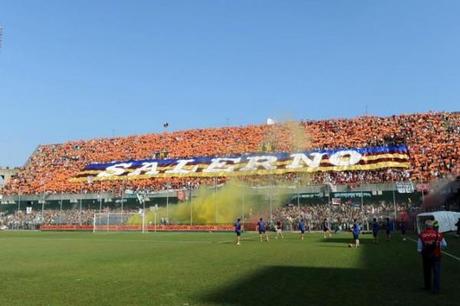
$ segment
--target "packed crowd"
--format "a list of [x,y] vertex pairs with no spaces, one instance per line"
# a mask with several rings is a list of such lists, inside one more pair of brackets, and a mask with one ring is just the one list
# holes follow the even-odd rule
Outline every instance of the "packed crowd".
[[34,210],[29,212],[21,211],[17,211],[11,214],[1,216],[0,223],[10,229],[36,229],[41,224],[92,224],[95,211],[90,209],[79,210],[77,209],[60,210],[46,209],[44,210]]
[[294,230],[301,219],[304,219],[309,230],[321,230],[325,219],[330,225],[332,230],[343,230],[347,229],[353,224],[355,219],[359,221],[366,228],[373,219],[383,220],[388,217],[394,219],[395,215],[395,207],[397,218],[406,217],[411,208],[408,203],[398,203],[395,205],[391,203],[380,202],[378,203],[359,205],[348,203],[344,203],[337,205],[323,204],[304,206],[289,205],[285,207],[278,208],[274,210],[272,219],[283,223],[286,230]]
[[[61,210],[57,209],[32,210],[28,211],[20,210],[10,214],[0,214],[0,226],[5,226],[9,229],[36,229],[40,224],[55,225],[61,224],[72,225],[92,225],[94,220],[95,213],[99,213],[99,210],[84,208],[86,209],[65,209]],[[122,214],[120,209],[112,209],[104,208],[101,214],[112,213],[111,220],[113,222],[119,222],[119,220],[115,220],[118,213]],[[128,218],[130,214],[139,212],[139,209],[123,209],[123,219]]]
[[[321,230],[324,219],[327,219],[333,230],[346,229],[352,224],[355,218],[365,225],[374,218],[382,220],[387,217],[393,218],[395,213],[395,206],[391,203],[379,202],[381,203],[366,204],[362,206],[349,203],[344,203],[337,205],[323,204],[300,206],[290,204],[284,207],[277,208],[273,210],[272,217],[273,222],[281,221],[285,230],[296,230],[300,220],[304,219],[309,230]],[[69,225],[93,225],[95,213],[99,213],[96,223],[106,224],[107,220],[105,214],[110,213],[109,222],[115,224],[120,224],[127,221],[132,213],[139,213],[139,208],[124,209],[123,211],[119,208],[110,208],[106,207],[100,212],[99,210],[86,208],[82,209],[75,208],[71,209],[46,209],[24,210],[16,211],[10,214],[0,214],[0,225],[10,229],[37,229],[41,224],[54,225],[64,224]],[[396,206],[396,213],[399,218],[409,212],[413,208],[407,203],[398,203]],[[169,224],[170,222],[167,218],[162,217],[157,220],[161,224]]]
[[[5,195],[16,194],[56,193],[63,192],[77,193],[106,191],[117,192],[126,189],[137,190],[141,189],[154,190],[177,189],[224,183],[227,178],[156,178],[140,180],[81,182],[68,181],[90,163],[152,158],[156,156],[176,158],[198,156],[228,156],[263,151],[292,151],[313,149],[354,148],[387,144],[406,144],[409,148],[411,168],[406,170],[388,169],[377,171],[360,171],[322,172],[311,175],[310,180],[315,183],[323,183],[356,185],[362,182],[376,183],[411,179],[418,182],[425,182],[451,174],[460,175],[459,163],[460,149],[460,113],[422,113],[417,114],[382,117],[367,116],[351,119],[337,119],[269,125],[258,125],[243,127],[229,127],[214,129],[200,129],[125,137],[76,141],[60,144],[39,146],[29,159],[25,166],[0,192]],[[298,179],[294,173],[278,177],[282,179]],[[255,182],[260,178],[252,178]]]

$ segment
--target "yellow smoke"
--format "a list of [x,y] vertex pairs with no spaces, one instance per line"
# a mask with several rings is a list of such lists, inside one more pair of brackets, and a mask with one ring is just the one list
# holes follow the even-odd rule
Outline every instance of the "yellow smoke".
[[[305,125],[298,121],[287,119],[270,126],[267,126],[262,140],[261,147],[263,151],[274,152],[299,152],[308,150],[312,147],[310,134]],[[297,173],[289,178],[291,184],[293,179],[297,181],[297,184],[306,185],[312,181],[309,173]],[[274,184],[273,181],[277,184],[283,183],[279,176],[269,176],[261,177],[261,181],[265,180],[267,184]]]
[[[236,218],[241,218],[247,222],[255,221],[260,217],[269,218],[270,211],[287,204],[287,194],[294,192],[286,190],[283,186],[293,185],[293,177],[288,178],[274,175],[269,175],[258,178],[258,185],[268,186],[256,192],[241,180],[233,179],[227,182],[224,186],[217,188],[211,186],[201,187],[192,201],[188,201],[166,207],[161,207],[156,211],[147,210],[146,215],[146,224],[153,224],[156,220],[158,224],[162,218],[167,218],[170,223],[177,224],[226,224],[233,223]],[[279,151],[296,152],[305,150],[310,147],[310,140],[305,126],[297,121],[287,120],[282,123],[278,123],[267,128],[261,144],[261,150],[272,152]],[[295,174],[295,180],[297,185],[307,185],[310,180],[308,174]],[[142,222],[141,216],[130,218],[129,223],[138,224]]]
[[[190,224],[192,219],[192,224],[229,224],[234,222],[237,218],[241,218],[248,222],[254,221],[260,217],[268,218],[270,214],[270,201],[272,211],[287,203],[286,192],[279,188],[274,187],[265,189],[258,192],[250,188],[237,180],[232,180],[221,187],[215,188],[205,187],[201,187],[191,201],[181,202],[183,203],[169,205],[169,208],[161,207],[156,211],[147,210],[145,219],[146,224],[153,224],[155,221],[155,213],[157,225],[160,223],[161,218],[168,218],[170,223],[175,224]],[[139,224],[143,221],[141,216],[133,216],[129,221],[130,224]]]

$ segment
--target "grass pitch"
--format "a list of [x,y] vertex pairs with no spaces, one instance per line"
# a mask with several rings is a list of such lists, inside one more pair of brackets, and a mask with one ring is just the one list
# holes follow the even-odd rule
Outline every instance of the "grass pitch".
[[[244,233],[241,247],[234,246],[234,233],[73,233],[1,232],[0,237],[0,305],[217,305],[418,305],[460,305],[460,261],[444,256],[442,263],[442,293],[436,296],[421,290],[423,284],[420,258],[415,251],[415,242],[402,240],[397,236],[390,242],[382,241],[377,245],[372,244],[370,235],[363,235],[360,249],[349,248],[350,233],[334,235],[325,241],[320,234],[307,234],[304,241],[300,241],[297,234],[287,234],[285,239],[260,243],[255,233]],[[450,247],[448,252],[460,258],[460,240],[449,236]]]

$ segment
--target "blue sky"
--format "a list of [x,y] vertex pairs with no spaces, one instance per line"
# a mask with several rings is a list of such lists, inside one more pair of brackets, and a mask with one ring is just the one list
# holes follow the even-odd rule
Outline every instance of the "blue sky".
[[0,166],[22,165],[38,144],[63,142],[68,140],[154,132],[162,131],[162,122],[169,121],[171,130],[264,122],[267,117],[282,119],[353,117],[367,112],[378,115],[442,110],[451,111],[460,110],[460,1],[323,1],[138,1],[40,1],[0,0],[0,23],[3,28],[3,42],[0,51],[0,109],[1,113],[0,152]]

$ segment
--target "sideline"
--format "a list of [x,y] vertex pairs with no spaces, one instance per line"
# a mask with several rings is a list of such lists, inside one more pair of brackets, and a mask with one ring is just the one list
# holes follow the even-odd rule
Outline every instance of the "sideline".
[[195,244],[193,243],[200,244],[211,244],[216,242],[211,241],[189,240],[164,240],[142,239],[109,239],[101,238],[103,239],[95,238],[97,239],[75,238],[60,238],[38,237],[0,237],[0,241],[3,240],[7,241],[8,240],[31,240],[38,241],[36,240],[49,241],[79,241],[102,242],[118,242],[116,243],[123,242],[138,242],[161,243],[172,243]]
[[[440,251],[447,256],[452,258],[458,261],[460,261],[460,257],[458,257],[454,255],[444,251]],[[413,239],[409,237],[407,237],[407,239],[416,243],[417,243],[417,240]]]

